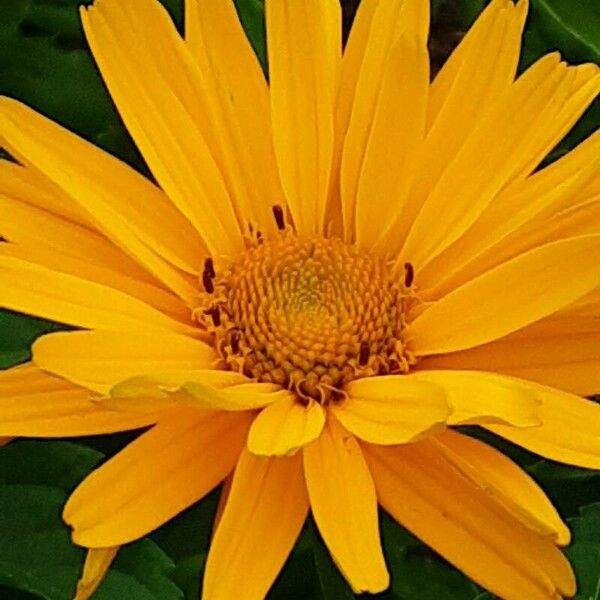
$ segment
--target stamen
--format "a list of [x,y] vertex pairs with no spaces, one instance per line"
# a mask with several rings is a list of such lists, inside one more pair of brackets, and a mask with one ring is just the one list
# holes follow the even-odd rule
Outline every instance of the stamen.
[[285,221],[283,209],[280,205],[274,205],[272,208],[274,216],[278,229],[282,231],[285,229]]
[[220,311],[218,306],[215,306],[205,312],[210,315],[214,326],[216,327],[220,326],[221,322],[221,320]]
[[206,272],[211,278],[215,278],[216,275],[212,258],[209,257],[205,259],[204,268],[204,272]]
[[202,275],[202,281],[204,288],[207,293],[212,294],[214,291],[214,285],[213,280],[209,273],[205,270]]
[[359,366],[363,367],[366,366],[370,355],[370,346],[368,342],[364,341],[360,344],[359,359]]
[[414,280],[414,265],[410,262],[405,262],[404,265],[405,275],[404,280],[404,284],[406,288],[410,288]]
[[235,354],[239,353],[240,347],[240,335],[239,331],[235,330],[231,332],[230,339],[230,343],[232,348],[232,352]]

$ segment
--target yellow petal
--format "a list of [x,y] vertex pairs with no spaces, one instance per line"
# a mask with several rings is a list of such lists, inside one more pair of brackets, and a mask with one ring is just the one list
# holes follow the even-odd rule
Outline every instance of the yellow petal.
[[339,403],[332,403],[331,409],[336,418],[349,430],[361,439],[377,444],[398,444],[410,442],[421,435],[445,423],[451,411],[443,390],[433,384],[401,375],[393,376],[370,377],[353,381],[347,387],[349,398]]
[[511,378],[484,372],[470,371],[462,370],[424,370],[404,377],[410,380],[427,383],[444,392],[447,400],[453,410],[448,419],[448,423],[454,425],[460,424],[497,422],[522,427],[527,427],[541,424],[538,412],[540,402],[534,391],[517,380]]
[[341,9],[338,0],[266,0],[266,20],[272,121],[275,153],[283,187],[296,229],[300,233],[321,233],[323,229],[333,152],[334,124],[334,106],[341,61]]
[[356,240],[358,245],[367,249],[375,247],[384,255],[389,248],[386,233],[394,229],[381,225],[391,223],[404,213],[403,209],[411,185],[418,145],[423,141],[429,81],[429,59],[425,38],[406,33],[396,42],[387,59],[379,93],[369,130],[357,189],[356,210]]
[[485,345],[459,352],[425,358],[419,365],[424,369],[455,369],[492,371],[537,382],[583,396],[590,396],[600,392],[600,324],[594,316],[557,316],[544,319],[510,335]]
[[556,311],[583,296],[600,284],[600,273],[597,267],[600,254],[600,235],[589,235],[562,240],[548,244],[521,255],[489,271],[465,284],[431,305],[408,326],[405,333],[415,353],[419,356],[457,351],[469,348],[495,340],[524,327]]
[[525,471],[501,453],[490,446],[477,440],[448,429],[432,439],[445,454],[471,479],[494,496],[502,505],[527,526],[543,535],[551,534],[558,545],[567,545],[571,539],[569,530],[543,491]]
[[[385,73],[387,73],[388,85],[393,85],[393,66],[387,67],[391,51],[405,33],[410,43],[420,44],[426,39],[429,25],[429,3],[418,0],[382,0],[374,7],[366,9],[364,21],[360,25],[357,46],[345,71],[342,88],[339,93],[349,96],[339,101],[343,104],[338,116],[338,131],[348,119],[349,106],[353,94],[353,101],[343,147],[340,184],[345,238],[349,241],[354,240],[355,228],[358,223],[355,212],[358,188],[376,107],[380,97]],[[358,67],[357,62],[361,65],[356,80],[346,75],[348,68]],[[361,63],[359,58],[367,26],[369,26],[369,33]],[[418,80],[423,74],[424,65],[420,56],[419,65],[414,74]],[[374,8],[374,13],[370,19],[369,14]],[[416,49],[413,54],[419,54]]]
[[[0,234],[8,241],[25,246],[39,248],[50,254],[59,254],[81,259],[85,257],[88,261],[93,262],[95,267],[102,267],[121,272],[130,278],[146,282],[154,281],[149,274],[107,239],[86,225],[79,224],[11,196],[0,195],[0,211],[3,215],[0,227]],[[19,169],[27,170],[17,165]]]
[[245,411],[264,407],[277,401],[293,397],[291,393],[274,384],[250,382],[236,385],[222,389],[214,389],[195,381],[184,385],[181,390],[192,396],[197,406],[209,409],[233,411]]
[[226,600],[239,597],[242,589],[244,600],[263,600],[290,553],[304,523],[308,510],[308,501],[302,470],[302,463],[300,455],[282,458],[258,457],[243,449],[233,479],[231,490],[222,516],[211,544],[205,571],[202,596],[204,600]]
[[75,332],[61,332],[44,336],[37,340],[32,349],[34,362],[43,369],[65,378],[77,384],[101,393],[106,393],[117,383],[125,379],[154,372],[158,368],[162,371],[192,369],[213,368],[217,360],[214,350],[204,342],[176,334],[138,332],[134,335],[127,335],[120,332],[98,331],[77,331]]
[[95,592],[103,580],[107,572],[119,549],[119,546],[93,549],[88,550],[83,568],[83,572],[77,584],[77,589],[73,600],[88,600]]
[[[124,272],[111,266],[103,266],[102,261],[97,261],[91,256],[75,257],[59,253],[38,245],[1,244],[0,249],[0,257],[11,257],[30,264],[56,272],[65,274],[113,289],[146,303],[164,314],[181,322],[191,323],[191,310],[189,305],[170,291],[166,290],[155,281],[149,282],[138,280],[133,273]],[[192,298],[188,297],[189,302],[193,302]]]
[[139,538],[155,529],[204,496],[229,474],[236,462],[244,442],[249,422],[247,414],[203,413],[182,409],[160,420],[154,428],[145,433],[87,477],[72,494],[65,507],[63,516],[66,522],[73,527],[73,539],[75,543],[91,548],[98,548],[123,544]]
[[255,419],[250,429],[248,440],[248,448],[253,454],[268,456],[280,456],[293,454],[300,448],[311,442],[319,436],[325,423],[325,412],[319,403],[311,400],[305,407],[293,394],[289,393],[288,395],[262,410]]
[[600,469],[600,407],[597,402],[586,400],[575,395],[537,384],[526,382],[542,401],[539,411],[541,426],[524,429],[518,429],[503,425],[485,425],[491,431],[529,450],[552,460],[586,468]]
[[[109,396],[100,397],[96,401],[101,407],[124,412],[141,412],[165,410],[185,407],[203,411],[217,408],[227,410],[245,410],[249,409],[238,399],[246,400],[250,399],[262,406],[278,398],[271,384],[255,383],[239,373],[214,369],[175,369],[163,372],[155,371],[150,375],[137,376],[121,381],[111,388]],[[189,385],[196,388],[195,395],[181,389]],[[235,390],[238,394],[223,394],[222,390]]]
[[[521,35],[528,7],[528,1],[522,1],[515,5],[505,0],[493,0],[481,14],[452,53],[437,75],[431,87],[431,95],[428,105],[428,118],[430,130],[435,125],[435,130],[431,132],[430,143],[434,141],[439,150],[445,153],[443,162],[447,163],[447,158],[463,142],[466,135],[489,105],[510,87],[515,77],[521,46]],[[449,154],[443,146],[449,147]],[[451,131],[452,135],[442,135]],[[443,138],[445,144],[440,144]]]
[[99,408],[93,401],[93,395],[88,391],[59,378],[45,373],[32,365],[23,366],[0,372],[0,436],[63,437],[111,433],[144,427],[156,422],[157,416],[148,411],[144,414],[126,415]]
[[[198,76],[188,50],[167,13],[160,3],[149,0],[141,2],[134,19],[125,6],[113,0],[104,0],[81,11],[82,24],[90,47],[104,79],[124,121],[155,177],[174,203],[199,231],[211,254],[219,258],[224,254],[235,256],[241,245],[240,229],[227,190],[218,167],[190,106],[194,103]],[[145,34],[146,19],[156,35],[148,39]],[[162,53],[152,50],[158,43]]]
[[0,306],[13,310],[59,322],[86,328],[96,328],[114,331],[136,331],[159,330],[198,335],[197,329],[168,317],[152,307],[133,297],[109,287],[70,275],[47,269],[32,263],[8,256],[0,256]]
[[429,439],[392,448],[366,445],[365,455],[372,473],[380,503],[396,520],[471,578],[494,594],[507,600],[547,600],[575,594],[575,579],[568,562],[547,536],[541,536],[525,526],[480,486],[471,480]]
[[15,199],[79,225],[89,227],[93,224],[91,218],[80,209],[73,200],[51,181],[34,168],[4,160],[0,160],[0,193],[8,198]]
[[600,130],[563,157],[525,179],[515,181],[499,193],[480,217],[466,233],[419,272],[420,294],[433,298],[442,295],[492,265],[502,262],[498,249],[507,246],[513,247],[511,240],[516,232],[526,230],[529,223],[544,222],[560,210],[574,205],[573,199],[596,175],[600,162]]
[[0,98],[0,126],[7,149],[26,164],[34,166],[66,192],[81,209],[89,213],[99,230],[167,285],[183,295],[193,295],[187,283],[165,259],[189,273],[197,273],[199,269],[198,257],[205,254],[204,247],[191,226],[168,201],[164,194],[143,177],[125,164],[20,103],[7,98]]
[[[553,138],[553,144],[548,144],[547,138],[538,132],[547,128],[556,130],[556,123],[572,123],[594,97],[589,93],[583,101],[578,92],[572,92],[572,80],[577,77],[579,67],[568,68],[562,63],[556,64],[558,57],[549,55],[525,72],[505,95],[498,99],[493,109],[487,113],[450,162],[434,186],[413,223],[401,253],[400,262],[411,261],[419,269],[464,234],[486,209],[500,190],[513,180],[527,176],[560,138]],[[561,118],[563,106],[571,93],[573,98],[572,109],[568,117]],[[584,86],[600,86],[600,79],[592,73]],[[481,154],[481,147],[487,147],[486,154]],[[491,138],[495,144],[488,144]],[[472,175],[465,178],[467,172]]]
[[320,437],[304,449],[304,467],[312,512],[320,532],[335,562],[356,593],[365,592],[376,593],[385,590],[390,582],[382,551],[378,524],[377,501],[372,478],[358,443],[334,418],[330,417]]
[[251,222],[263,232],[276,228],[271,206],[284,204],[283,195],[278,177],[272,140],[268,86],[256,56],[244,32],[232,0],[187,0],[185,4],[185,41],[202,75],[204,96],[199,102],[205,102],[214,116],[201,126],[211,138],[211,147],[216,155],[238,213],[245,224]]

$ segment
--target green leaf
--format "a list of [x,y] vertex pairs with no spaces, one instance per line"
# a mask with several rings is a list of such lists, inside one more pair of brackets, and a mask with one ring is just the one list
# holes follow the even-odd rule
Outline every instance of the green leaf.
[[142,169],[143,163],[119,119],[103,84],[87,46],[80,24],[78,10],[81,0],[3,0],[0,24],[0,89],[1,93],[21,100],[74,131]]
[[540,460],[526,469],[529,473],[544,490],[552,500],[554,504],[564,518],[578,515],[579,507],[592,503],[598,499],[598,490],[600,490],[600,472],[586,469],[562,465]]
[[4,369],[26,361],[30,359],[30,346],[36,338],[45,333],[58,330],[62,327],[44,320],[28,317],[11,312],[0,310],[0,369]]
[[595,0],[578,0],[574,2],[566,2],[562,0],[532,0],[531,7],[532,28],[536,29],[542,39],[546,42],[548,50],[559,49],[567,59],[574,62],[583,61],[589,61],[600,62],[600,4]]
[[578,592],[575,600],[600,600],[600,502],[579,509],[580,516],[569,520],[573,536],[573,542],[566,552],[575,571],[578,584]]
[[350,588],[335,565],[317,530],[315,524],[311,521],[309,531],[310,540],[321,594],[323,600],[352,600],[354,596]]
[[389,570],[392,576],[391,591],[381,596],[387,600],[398,599],[440,600],[471,600],[484,597],[481,590],[464,575],[423,544],[384,513],[382,517],[382,533],[385,553]]
[[268,70],[267,64],[266,41],[264,15],[264,4],[263,0],[235,0],[236,7],[241,21],[245,31],[265,72]]
[[[84,551],[70,543],[70,532],[61,519],[62,508],[70,491],[85,474],[95,467],[102,458],[102,454],[91,449],[66,442],[17,441],[0,451],[0,585],[7,586],[46,600],[71,600],[83,563]],[[113,600],[118,597],[133,600],[182,600],[183,594],[169,577],[174,564],[155,543],[147,539],[123,548],[93,600]]]

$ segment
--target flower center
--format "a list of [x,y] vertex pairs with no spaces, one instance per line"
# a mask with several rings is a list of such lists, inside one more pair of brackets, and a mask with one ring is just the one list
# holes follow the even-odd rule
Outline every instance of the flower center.
[[299,397],[326,402],[344,395],[344,386],[353,379],[381,374],[407,372],[409,359],[402,341],[403,319],[403,287],[393,280],[382,262],[337,239],[298,236],[288,228],[267,239],[259,239],[249,243],[244,254],[223,273],[215,274],[210,260],[203,276],[208,301],[200,314],[205,327],[214,334],[215,347],[227,366],[260,382],[272,382],[296,391]]

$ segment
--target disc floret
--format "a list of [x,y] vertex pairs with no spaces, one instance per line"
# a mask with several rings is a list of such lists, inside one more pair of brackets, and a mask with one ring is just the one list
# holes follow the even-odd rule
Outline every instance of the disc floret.
[[261,382],[272,382],[295,391],[301,399],[327,402],[344,396],[344,386],[353,379],[382,374],[407,372],[412,361],[402,340],[405,289],[393,279],[384,263],[339,240],[315,236],[298,236],[288,227],[265,239],[259,237],[248,243],[243,255],[222,272],[215,274],[212,261],[207,263],[202,279],[211,279],[205,286],[205,304],[197,313],[205,327],[213,333],[215,347],[227,367]]

